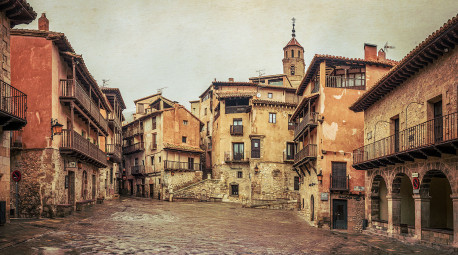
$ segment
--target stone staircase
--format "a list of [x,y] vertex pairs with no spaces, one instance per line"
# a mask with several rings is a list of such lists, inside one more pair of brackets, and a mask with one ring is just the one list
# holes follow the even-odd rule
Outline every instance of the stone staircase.
[[224,186],[220,179],[204,179],[204,180],[197,182],[170,193],[170,201],[222,201],[224,195],[226,191]]

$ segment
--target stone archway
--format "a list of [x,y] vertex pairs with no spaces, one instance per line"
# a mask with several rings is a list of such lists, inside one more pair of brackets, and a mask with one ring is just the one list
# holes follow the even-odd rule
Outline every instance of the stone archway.
[[370,208],[371,206],[371,219],[375,221],[388,221],[388,207],[387,196],[388,192],[386,183],[383,177],[379,175],[376,175],[372,182],[371,195],[370,199],[371,203]]
[[392,184],[392,207],[393,223],[394,225],[405,224],[409,226],[415,226],[415,202],[413,198],[413,187],[410,178],[404,173],[398,173],[395,177]]

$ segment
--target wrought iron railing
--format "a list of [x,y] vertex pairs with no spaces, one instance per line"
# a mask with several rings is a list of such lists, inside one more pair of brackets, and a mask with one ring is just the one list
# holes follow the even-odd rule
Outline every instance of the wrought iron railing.
[[233,135],[243,135],[243,125],[231,125],[230,128],[230,134]]
[[302,120],[295,128],[294,133],[294,137],[297,137],[307,126],[308,125],[313,124],[317,124],[318,113],[316,112],[311,112],[310,114],[306,114],[304,118]]
[[226,162],[233,161],[248,161],[248,159],[244,158],[244,153],[231,153],[230,151],[226,151],[224,155],[225,160]]
[[401,152],[409,151],[445,142],[451,140],[458,139],[458,127],[457,118],[458,114],[457,112],[440,117],[435,118],[406,129],[397,133],[379,140],[373,143],[364,146],[353,151],[353,163],[356,164],[375,159],[392,155]]
[[27,100],[27,95],[19,90],[3,81],[0,81],[0,111],[4,112],[13,116],[21,119],[25,121],[26,120]]
[[202,169],[202,164],[200,163],[182,162],[177,161],[173,161],[165,160],[164,163],[164,169],[169,170],[184,170],[197,171],[201,171]]
[[61,97],[65,97],[72,98],[76,99],[83,108],[88,112],[91,117],[103,130],[107,131],[108,125],[107,121],[100,112],[100,108],[90,97],[79,83],[77,80],[75,84],[73,79],[60,80],[60,88],[61,86],[60,92]]
[[302,161],[303,159],[308,158],[316,158],[317,154],[317,145],[315,144],[309,144],[297,152],[294,156],[294,163],[298,163]]
[[326,76],[326,87],[339,88],[344,88],[361,90],[365,90],[365,78],[352,78],[340,76]]
[[145,174],[145,166],[143,165],[135,165],[137,166],[132,166],[131,169],[131,174],[134,175],[141,175]]
[[339,191],[349,190],[349,176],[336,176],[330,175],[330,190],[341,190]]
[[62,137],[61,148],[74,150],[82,154],[86,157],[88,157],[101,163],[104,165],[107,165],[107,158],[106,153],[98,148],[98,146],[92,143],[86,138],[74,131],[70,130],[63,130]]
[[128,145],[123,147],[123,154],[129,154],[144,150],[144,142],[138,142],[140,143],[131,144],[133,145]]

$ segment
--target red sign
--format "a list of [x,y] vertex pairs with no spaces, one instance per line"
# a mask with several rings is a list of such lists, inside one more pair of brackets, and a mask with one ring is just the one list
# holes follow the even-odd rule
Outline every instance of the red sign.
[[125,176],[122,177],[123,180],[127,180],[127,177]]
[[414,189],[416,190],[420,188],[420,182],[418,178],[419,177],[414,177],[413,180],[413,189]]
[[19,182],[21,179],[21,172],[17,170],[15,170],[14,172],[13,170],[12,177],[12,178],[15,182]]

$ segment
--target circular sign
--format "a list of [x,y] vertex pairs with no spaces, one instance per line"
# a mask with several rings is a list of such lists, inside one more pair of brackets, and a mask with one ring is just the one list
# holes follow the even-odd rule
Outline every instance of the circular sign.
[[419,177],[414,177],[413,180],[413,188],[415,189],[419,189],[420,187],[420,182],[418,178]]
[[21,172],[17,170],[15,170],[14,172],[13,170],[12,177],[12,178],[15,182],[19,182],[21,179]]
[[124,176],[122,178],[124,181],[128,179],[126,178],[128,177]]

